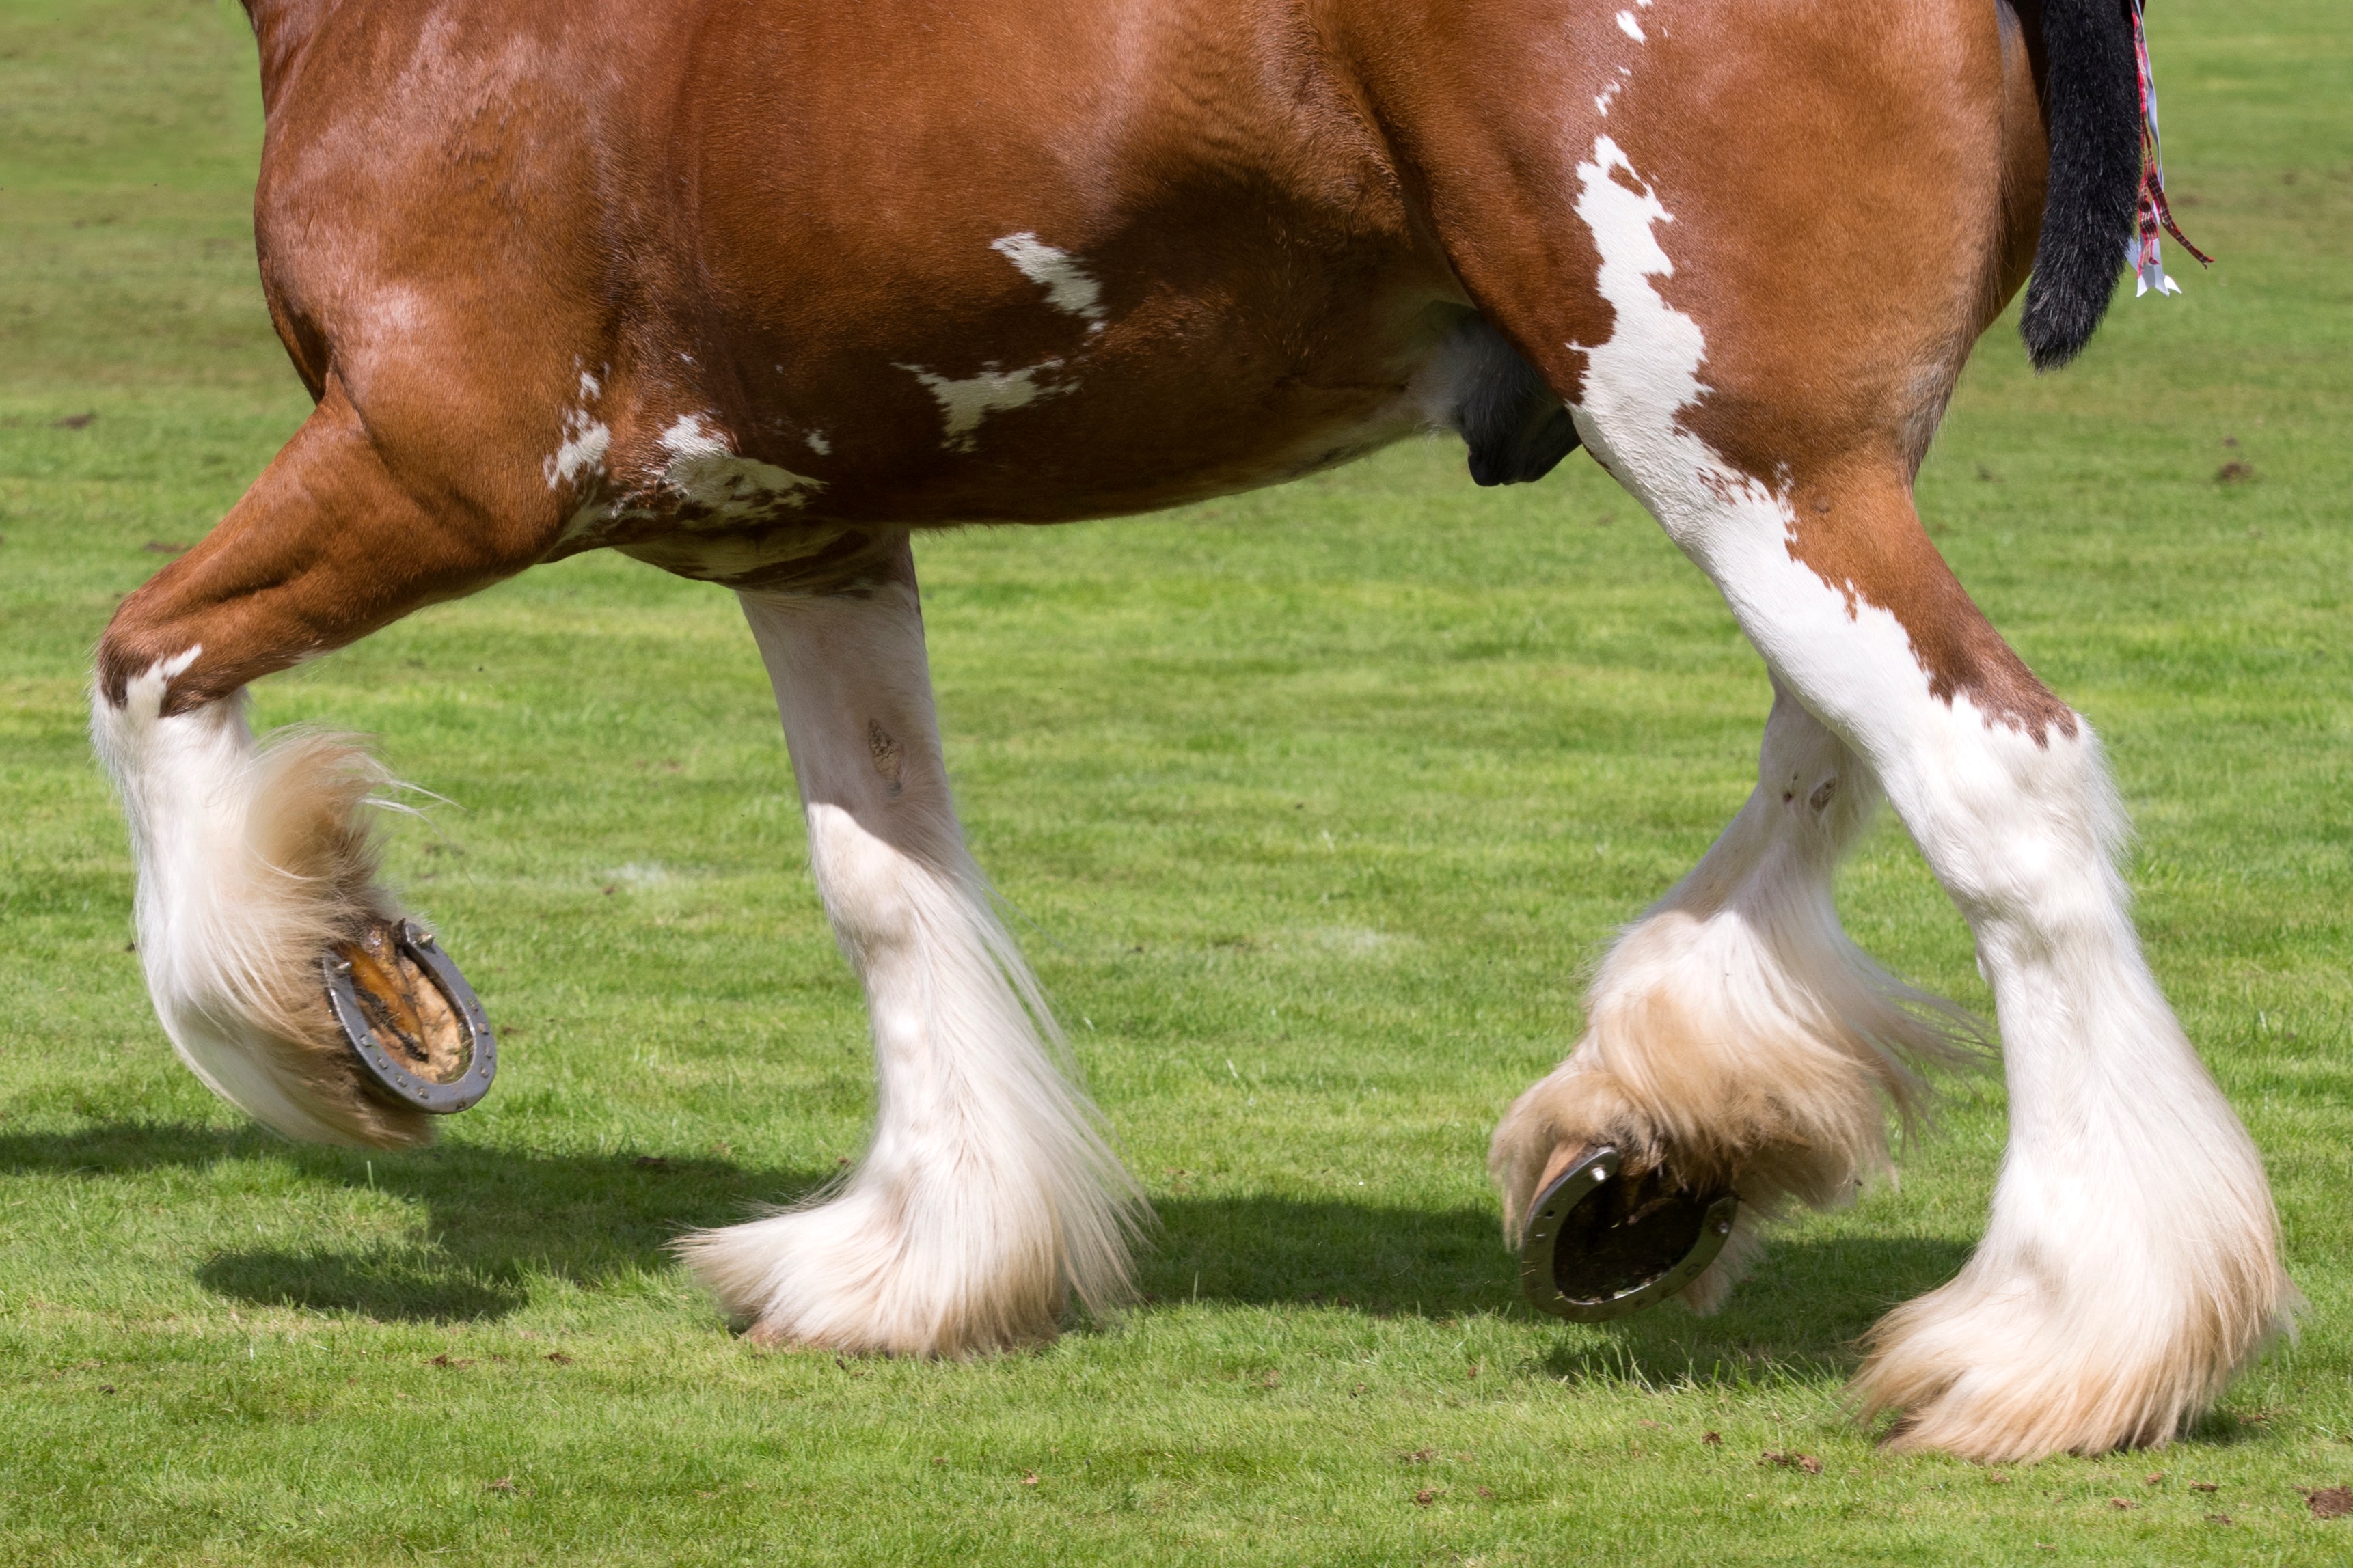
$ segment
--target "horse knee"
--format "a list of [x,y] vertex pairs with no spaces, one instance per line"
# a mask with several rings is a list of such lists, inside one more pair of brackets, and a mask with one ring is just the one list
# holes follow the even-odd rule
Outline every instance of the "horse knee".
[[554,498],[496,478],[455,477],[389,458],[332,378],[317,408],[235,506],[205,538],[124,600],[110,624],[98,654],[98,689],[119,707],[131,679],[158,667],[168,671],[164,711],[176,714],[227,697],[258,678],[356,641],[427,603],[462,596],[538,561],[561,526]]

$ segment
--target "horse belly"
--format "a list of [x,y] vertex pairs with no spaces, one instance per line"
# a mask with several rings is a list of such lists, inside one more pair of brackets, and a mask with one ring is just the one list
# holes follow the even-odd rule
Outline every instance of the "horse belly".
[[[1321,80],[1286,58],[1297,42],[1263,7],[1221,0],[1158,5],[1050,0],[1010,13],[977,4],[641,8],[593,0],[565,21],[478,3],[427,16],[424,0],[335,14],[304,70],[277,84],[261,219],[272,308],[315,390],[332,369],[372,429],[420,469],[492,466],[555,514],[543,560],[605,545],[722,582],[836,551],[849,532],[972,521],[1055,521],[1152,510],[1287,479],[1359,456],[1414,427],[1406,386],[1445,328],[1432,302],[1461,298],[1446,265],[1419,241],[1355,113],[1268,83]],[[399,93],[355,62],[404,59]],[[910,43],[936,23],[954,47]]]
[[[1283,481],[1357,458],[1413,431],[1420,421],[1408,388],[1429,347],[1417,333],[1370,360],[1295,367],[1175,355],[1095,365],[1076,358],[1049,380],[982,368],[968,378],[923,377],[892,362],[896,375],[809,390],[721,414],[682,416],[634,450],[611,454],[612,472],[640,476],[637,483],[600,487],[567,529],[574,549],[606,544],[682,575],[733,584],[828,575],[832,562],[874,529],[980,522],[1058,522],[1151,510]],[[765,436],[744,440],[728,425]]]
[[697,258],[694,287],[641,335],[637,359],[749,457],[815,479],[797,510],[827,524],[1050,521],[1145,510],[1282,479],[1357,456],[1413,428],[1405,387],[1445,327],[1430,302],[1460,294],[1444,263],[1417,240],[1382,160],[1353,110],[1269,81],[1299,81],[1295,37],[1261,7],[1231,0],[1045,0],[1016,11],[966,5],[923,10],[954,48],[877,47],[872,10],[793,5],[794,26],[720,37],[691,65],[694,206],[670,247]]

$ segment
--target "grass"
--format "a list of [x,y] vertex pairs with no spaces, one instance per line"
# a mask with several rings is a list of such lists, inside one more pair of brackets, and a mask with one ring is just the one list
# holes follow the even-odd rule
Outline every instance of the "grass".
[[[1747,790],[1767,683],[1715,595],[1588,463],[1515,491],[1475,492],[1451,447],[1414,444],[1322,479],[1139,522],[929,539],[920,555],[951,761],[968,821],[1162,1222],[1139,1310],[1034,1353],[947,1366],[768,1352],[733,1339],[662,1250],[669,1237],[809,1189],[860,1146],[871,1097],[861,1010],[806,879],[792,784],[756,657],[725,595],[609,557],[581,558],[409,621],[258,690],[259,716],[371,730],[403,774],[453,802],[396,834],[396,875],[446,934],[503,1026],[501,1086],[427,1154],[374,1158],[296,1148],[245,1126],[171,1060],[128,953],[131,870],[121,825],[82,737],[85,661],[112,603],[218,516],[306,411],[260,308],[247,213],[259,114],[242,19],[200,0],[0,0],[0,1563],[491,1562],[2309,1563],[2353,1557],[2353,1521],[2315,1521],[2298,1491],[2353,1480],[2348,908],[2353,908],[2348,415],[2353,413],[2353,33],[2332,0],[2180,0],[2151,16],[2183,220],[2222,263],[2166,304],[2124,302],[2081,365],[2038,382],[2006,329],[1989,336],[1920,483],[1941,546],[2032,662],[2101,726],[2143,836],[2131,871],[2155,966],[2272,1163],[2306,1325],[2168,1451],[2008,1469],[1882,1454],[1839,1406],[1859,1331],[1960,1265],[1979,1226],[2003,1132],[1998,1079],[1952,1080],[1939,1134],[1907,1150],[1904,1184],[1790,1227],[1724,1314],[1571,1328],[1521,1309],[1481,1164],[1492,1120],[1574,1037],[1580,976],[1610,933],[1693,862]],[[1857,939],[1918,982],[1984,1008],[1966,931],[1896,829],[1882,826],[1841,884]]]

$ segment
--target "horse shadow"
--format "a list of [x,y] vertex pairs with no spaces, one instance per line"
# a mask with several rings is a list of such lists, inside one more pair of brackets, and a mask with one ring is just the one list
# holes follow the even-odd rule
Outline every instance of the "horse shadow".
[[[1420,1209],[1252,1196],[1226,1199],[1160,1199],[1160,1243],[1140,1261],[1147,1298],[1330,1306],[1375,1315],[1457,1319],[1485,1315],[1550,1324],[1521,1299],[1516,1257],[1505,1247],[1495,1212],[1485,1208]],[[1825,1226],[1771,1236],[1764,1258],[1719,1312],[1703,1318],[1673,1304],[1601,1325],[1561,1328],[1522,1370],[1569,1383],[1632,1381],[1659,1387],[1694,1384],[1747,1386],[1775,1379],[1842,1380],[1859,1363],[1858,1341],[1886,1310],[1952,1279],[1970,1254],[1968,1243],[1940,1238],[1855,1234]]]
[[[670,1242],[688,1230],[727,1224],[819,1191],[838,1172],[631,1151],[550,1153],[449,1142],[418,1152],[377,1155],[293,1144],[255,1129],[230,1131],[178,1123],[118,1122],[67,1132],[0,1135],[0,1176],[35,1172],[100,1178],[269,1159],[308,1187],[372,1188],[416,1206],[411,1238],[355,1245],[224,1248],[195,1268],[197,1282],[229,1300],[386,1321],[496,1321],[522,1310],[550,1278],[586,1290],[674,1289]],[[1535,1321],[1519,1299],[1516,1261],[1503,1244],[1493,1210],[1472,1205],[1418,1207],[1363,1201],[1175,1194],[1155,1197],[1157,1220],[1137,1259],[1145,1307],[1193,1300],[1317,1307],[1373,1316],[1437,1320],[1493,1315]],[[1702,1320],[1672,1306],[1598,1328],[1563,1329],[1525,1370],[1567,1381],[1750,1384],[1768,1377],[1841,1377],[1854,1364],[1853,1342],[1887,1306],[1949,1279],[1968,1254],[1963,1243],[1825,1233],[1781,1237],[1723,1312]]]
[[733,1161],[624,1151],[573,1153],[509,1150],[452,1142],[402,1153],[348,1151],[292,1143],[255,1128],[229,1131],[186,1124],[121,1122],[67,1133],[0,1135],[0,1178],[28,1172],[106,1177],[269,1161],[286,1170],[297,1188],[374,1189],[414,1206],[407,1237],[352,1246],[226,1247],[198,1266],[194,1276],[206,1289],[234,1300],[386,1321],[448,1322],[501,1320],[526,1306],[535,1284],[554,1279],[590,1291],[648,1284],[673,1268],[667,1246],[684,1231],[747,1218],[765,1201],[788,1200],[820,1187],[831,1172],[751,1169]]

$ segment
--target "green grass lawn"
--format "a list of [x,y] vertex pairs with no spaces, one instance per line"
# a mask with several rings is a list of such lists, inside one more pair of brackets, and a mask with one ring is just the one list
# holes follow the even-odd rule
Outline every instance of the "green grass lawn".
[[[860,1148],[871,1094],[861,1006],[807,879],[795,793],[762,668],[729,596],[612,557],[583,557],[409,621],[256,691],[262,721],[317,719],[376,733],[399,773],[448,802],[396,828],[394,874],[460,957],[502,1028],[501,1086],[427,1154],[369,1157],[295,1147],[246,1125],[174,1062],[137,977],[125,834],[83,737],[86,659],[113,603],[222,512],[308,410],[262,311],[248,214],[259,120],[250,47],[237,9],[195,0],[0,0],[0,1563],[497,1562],[791,1563],[2320,1563],[2353,1559],[2353,1521],[2314,1521],[2299,1490],[2353,1481],[2353,26],[2337,0],[2168,0],[2151,16],[2180,217],[2221,263],[2166,303],[2126,300],[2076,368],[2038,382],[2007,327],[1988,337],[1919,486],[1940,545],[2032,663],[2100,726],[2142,834],[2131,871],[2155,967],[2269,1160],[2308,1318],[2189,1439],[2163,1452],[2008,1468],[1883,1454],[1840,1406],[1856,1338],[1883,1309],[1950,1276],[1978,1235],[2004,1132],[1998,1077],[1949,1080],[1939,1130],[1905,1151],[1903,1185],[1788,1228],[1725,1312],[1574,1328],[1520,1307],[1482,1159],[1494,1117],[1574,1039],[1581,978],[1608,938],[1693,862],[1749,790],[1767,682],[1714,592],[1582,457],[1539,487],[1476,491],[1452,443],[1414,443],[1322,479],[1137,522],[929,538],[919,552],[948,749],[966,819],[1161,1224],[1141,1267],[1146,1304],[1041,1351],[963,1365],[845,1361],[740,1342],[663,1251],[670,1237],[808,1190]],[[1841,883],[1855,937],[1915,981],[1986,1009],[1966,931],[1896,827],[1883,823]]]

